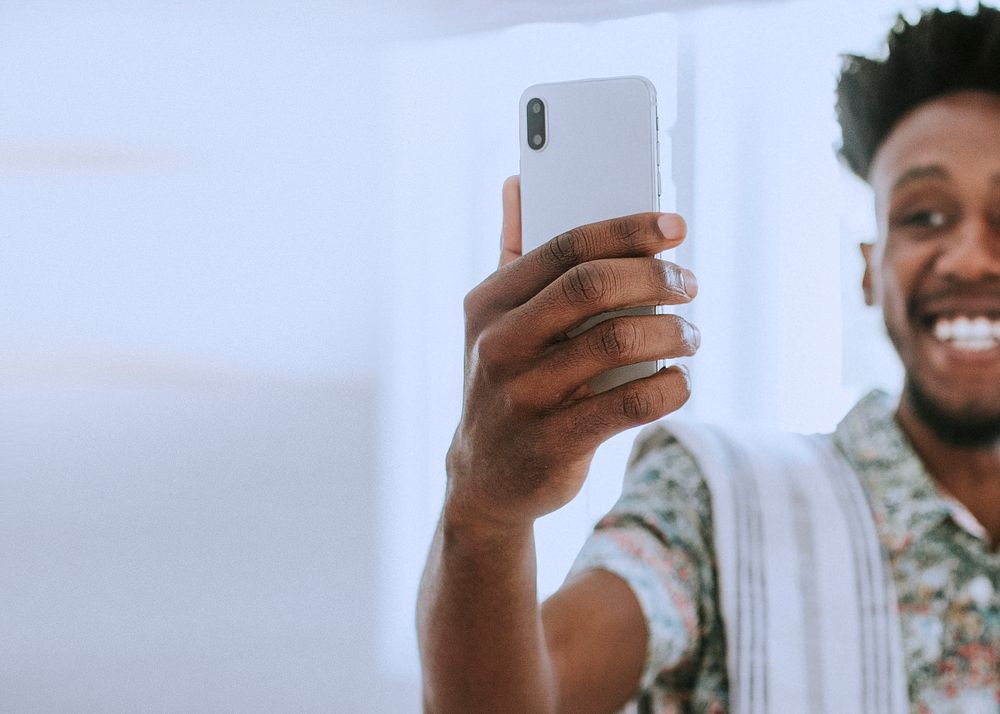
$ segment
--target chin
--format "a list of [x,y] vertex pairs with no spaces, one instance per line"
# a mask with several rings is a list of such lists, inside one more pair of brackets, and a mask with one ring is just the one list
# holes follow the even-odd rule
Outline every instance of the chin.
[[982,449],[1000,446],[1000,405],[993,403],[984,404],[973,398],[968,399],[957,404],[951,404],[939,399],[921,385],[919,381],[907,375],[904,394],[918,419],[946,444],[962,448],[977,448]]

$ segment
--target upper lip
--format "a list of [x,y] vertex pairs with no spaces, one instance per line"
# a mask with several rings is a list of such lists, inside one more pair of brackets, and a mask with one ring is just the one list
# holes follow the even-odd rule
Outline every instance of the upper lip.
[[921,320],[928,321],[941,317],[964,315],[972,317],[984,315],[992,319],[1000,319],[1000,289],[978,290],[977,291],[959,290],[942,291],[927,295],[917,297],[912,304],[912,314]]

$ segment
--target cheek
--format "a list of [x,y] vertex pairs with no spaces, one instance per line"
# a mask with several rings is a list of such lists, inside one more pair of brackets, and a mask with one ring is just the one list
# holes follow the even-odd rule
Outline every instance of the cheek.
[[923,277],[928,274],[933,258],[933,249],[929,246],[902,244],[890,241],[879,263],[880,269],[876,272],[874,285],[877,296],[881,300],[887,321],[891,320],[897,322],[906,319],[909,302],[916,292]]

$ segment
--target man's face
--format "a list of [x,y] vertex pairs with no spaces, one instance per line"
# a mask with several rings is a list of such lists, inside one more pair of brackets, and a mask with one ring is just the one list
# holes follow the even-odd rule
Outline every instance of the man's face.
[[928,102],[909,114],[892,130],[875,155],[869,179],[875,193],[879,240],[873,249],[866,249],[866,300],[882,304],[887,330],[907,373],[904,401],[935,431],[950,441],[986,444],[1000,439],[1000,95],[963,91]]

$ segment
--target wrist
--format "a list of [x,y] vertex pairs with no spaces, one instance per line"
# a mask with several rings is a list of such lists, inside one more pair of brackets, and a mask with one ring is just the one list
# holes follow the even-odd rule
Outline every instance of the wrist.
[[[534,517],[519,515],[513,507],[500,507],[497,502],[505,497],[500,494],[486,492],[493,489],[485,488],[485,483],[492,479],[481,472],[477,474],[470,467],[470,459],[462,457],[462,452],[453,446],[446,457],[446,470],[448,478],[441,520],[441,528],[444,536],[475,542],[488,543],[492,541],[500,542],[533,531]],[[493,477],[494,484],[501,477]]]
[[499,517],[486,509],[477,507],[450,492],[446,498],[441,518],[441,532],[449,542],[459,542],[478,547],[498,547],[510,542],[533,536],[533,519],[508,519]]

